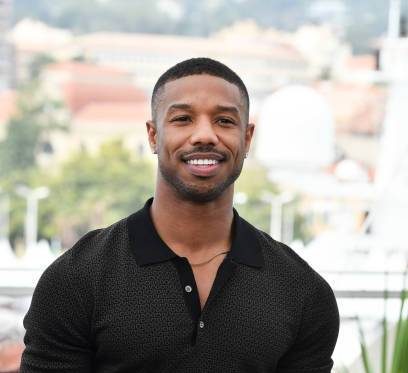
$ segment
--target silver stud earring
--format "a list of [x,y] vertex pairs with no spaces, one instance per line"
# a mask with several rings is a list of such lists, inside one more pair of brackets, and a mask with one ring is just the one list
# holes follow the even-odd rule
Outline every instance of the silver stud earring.
[[247,158],[248,157],[248,153],[245,153],[245,156],[243,157]]

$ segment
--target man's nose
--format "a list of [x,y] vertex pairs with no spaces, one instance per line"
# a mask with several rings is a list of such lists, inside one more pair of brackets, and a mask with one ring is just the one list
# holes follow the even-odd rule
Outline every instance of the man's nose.
[[219,141],[218,136],[216,132],[215,125],[207,118],[201,118],[197,120],[193,128],[193,132],[190,138],[192,145],[204,144],[208,144],[217,145]]

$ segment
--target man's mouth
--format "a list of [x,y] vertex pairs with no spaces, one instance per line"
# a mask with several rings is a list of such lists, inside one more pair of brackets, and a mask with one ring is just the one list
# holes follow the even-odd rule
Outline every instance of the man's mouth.
[[196,176],[201,177],[208,177],[215,176],[220,168],[220,164],[225,160],[225,156],[217,153],[205,153],[207,154],[199,153],[192,153],[184,156],[182,159],[185,162],[190,173]]
[[219,163],[219,161],[214,159],[189,159],[191,160],[187,160],[186,163],[192,165],[206,166],[211,165],[215,165]]
[[185,154],[182,155],[181,158],[184,162],[194,165],[207,165],[216,164],[226,160],[226,155],[222,154],[218,152],[206,152],[200,151],[202,152],[196,151],[198,152],[192,152]]

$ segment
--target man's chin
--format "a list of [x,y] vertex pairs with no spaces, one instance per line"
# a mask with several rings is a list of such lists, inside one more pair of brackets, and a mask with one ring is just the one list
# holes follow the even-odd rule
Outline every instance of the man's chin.
[[199,204],[202,204],[212,202],[216,200],[224,193],[225,189],[221,188],[204,189],[188,187],[187,185],[182,188],[175,188],[180,197],[184,200]]
[[162,177],[172,189],[176,192],[180,199],[200,204],[207,203],[214,201],[221,197],[234,182],[238,176],[240,169],[225,180],[214,183],[207,179],[203,179],[198,182],[194,182],[183,180],[172,173],[169,170],[159,163],[159,169]]

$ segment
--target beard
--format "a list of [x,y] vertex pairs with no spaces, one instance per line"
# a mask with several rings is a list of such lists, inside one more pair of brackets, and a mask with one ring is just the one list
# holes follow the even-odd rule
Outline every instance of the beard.
[[214,183],[203,186],[198,183],[189,183],[185,182],[173,171],[164,164],[159,157],[158,161],[159,171],[164,180],[174,189],[181,199],[196,203],[207,203],[215,200],[222,195],[224,191],[234,183],[240,174],[243,166],[244,158],[242,158],[225,180],[216,184]]

